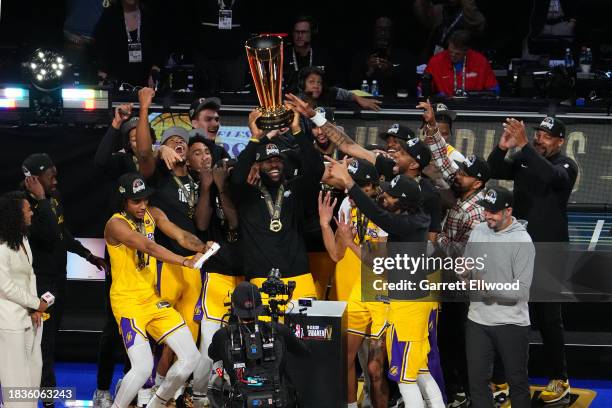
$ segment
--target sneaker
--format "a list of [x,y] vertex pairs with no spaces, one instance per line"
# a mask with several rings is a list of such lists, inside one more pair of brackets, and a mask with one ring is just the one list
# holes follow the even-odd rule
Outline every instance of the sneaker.
[[150,401],[154,394],[154,392],[152,392],[152,388],[142,388],[138,390],[137,401],[137,407],[146,407],[149,401]]
[[93,408],[111,408],[113,401],[110,392],[107,390],[101,390],[97,389],[94,393],[92,400],[93,404]]
[[548,384],[544,390],[541,393],[539,397],[542,402],[547,403],[551,403],[556,402],[562,399],[567,396],[570,392],[569,380],[553,379]]
[[506,401],[509,401],[509,386],[507,383],[499,384],[491,383],[490,385],[495,403],[496,407],[500,407],[504,405]]
[[467,396],[465,392],[459,392],[450,396],[449,401],[447,405],[448,408],[466,408],[470,406],[470,401]]
[[207,396],[205,395],[193,395],[193,407],[196,408],[202,408],[209,407],[210,403]]

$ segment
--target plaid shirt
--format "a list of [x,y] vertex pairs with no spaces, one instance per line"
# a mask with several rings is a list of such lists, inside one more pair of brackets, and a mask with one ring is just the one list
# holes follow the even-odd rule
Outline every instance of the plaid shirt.
[[[472,230],[476,225],[484,221],[484,212],[483,207],[475,203],[479,200],[484,199],[484,191],[480,191],[464,200],[458,199],[454,206],[449,210],[443,224],[442,232],[437,237],[437,242],[440,246],[447,254],[460,255],[463,251]],[[451,185],[456,174],[459,170],[458,166],[448,158],[448,145],[438,131],[433,136],[425,135],[425,142],[429,147],[432,153],[432,158],[436,167],[440,170],[445,180]]]

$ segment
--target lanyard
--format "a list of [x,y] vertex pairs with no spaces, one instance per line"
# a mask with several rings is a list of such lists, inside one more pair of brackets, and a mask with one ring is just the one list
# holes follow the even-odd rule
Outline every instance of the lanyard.
[[[292,50],[293,52],[293,59],[294,67],[295,71],[299,71],[299,69],[297,61],[297,58],[294,47]],[[311,67],[313,62],[313,51],[312,47],[310,48],[309,65],[307,66]]]
[[[467,58],[467,54],[464,58],[462,72],[462,87],[461,89],[462,93],[465,92],[466,84]],[[457,86],[457,76],[456,67],[454,63],[453,64],[453,90],[456,95],[458,89]]]
[[[224,10],[225,8],[225,4],[224,0],[218,0],[218,3],[220,10]],[[230,11],[232,9],[235,2],[235,0],[232,0],[231,5],[229,7]]]
[[[138,10],[137,15],[138,26],[137,31],[137,36],[136,43],[140,43],[141,33],[141,15],[140,10]],[[126,19],[126,14],[124,12],[124,19],[128,43],[132,43],[132,41],[128,27],[127,18]]]
[[[133,230],[137,231],[144,236],[147,237],[146,226],[145,228],[144,220],[140,222],[135,221],[124,211],[122,211],[121,214],[127,221],[133,229]],[[137,249],[136,253],[137,257],[137,266],[138,270],[143,270],[148,263],[150,257],[148,253],[145,260],[145,254]]]
[[278,232],[281,230],[282,226],[280,219],[282,207],[282,202],[284,194],[284,186],[281,184],[278,189],[276,200],[273,204],[272,198],[265,186],[261,185],[259,188],[264,197],[265,202],[269,212],[271,219],[270,226],[270,230],[274,232]]
[[196,187],[191,175],[188,174],[190,190],[189,192],[181,181],[177,176],[173,175],[173,179],[179,188],[183,193],[188,201],[188,205],[191,211],[195,207],[196,203]]

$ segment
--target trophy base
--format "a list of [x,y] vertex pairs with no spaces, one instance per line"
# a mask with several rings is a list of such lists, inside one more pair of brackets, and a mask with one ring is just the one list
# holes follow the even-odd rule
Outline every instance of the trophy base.
[[272,130],[279,129],[285,127],[289,127],[293,119],[294,111],[286,109],[283,105],[283,107],[273,110],[268,110],[261,108],[263,115],[256,120],[256,124],[259,129],[266,130]]

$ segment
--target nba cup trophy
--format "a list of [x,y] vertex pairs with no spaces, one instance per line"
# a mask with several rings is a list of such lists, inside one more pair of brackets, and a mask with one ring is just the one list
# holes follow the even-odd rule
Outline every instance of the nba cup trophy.
[[258,118],[256,124],[261,130],[271,130],[289,126],[293,117],[293,112],[285,108],[282,101],[283,54],[283,42],[281,38],[276,36],[259,36],[250,39],[244,43],[250,68],[260,105],[262,116]]

